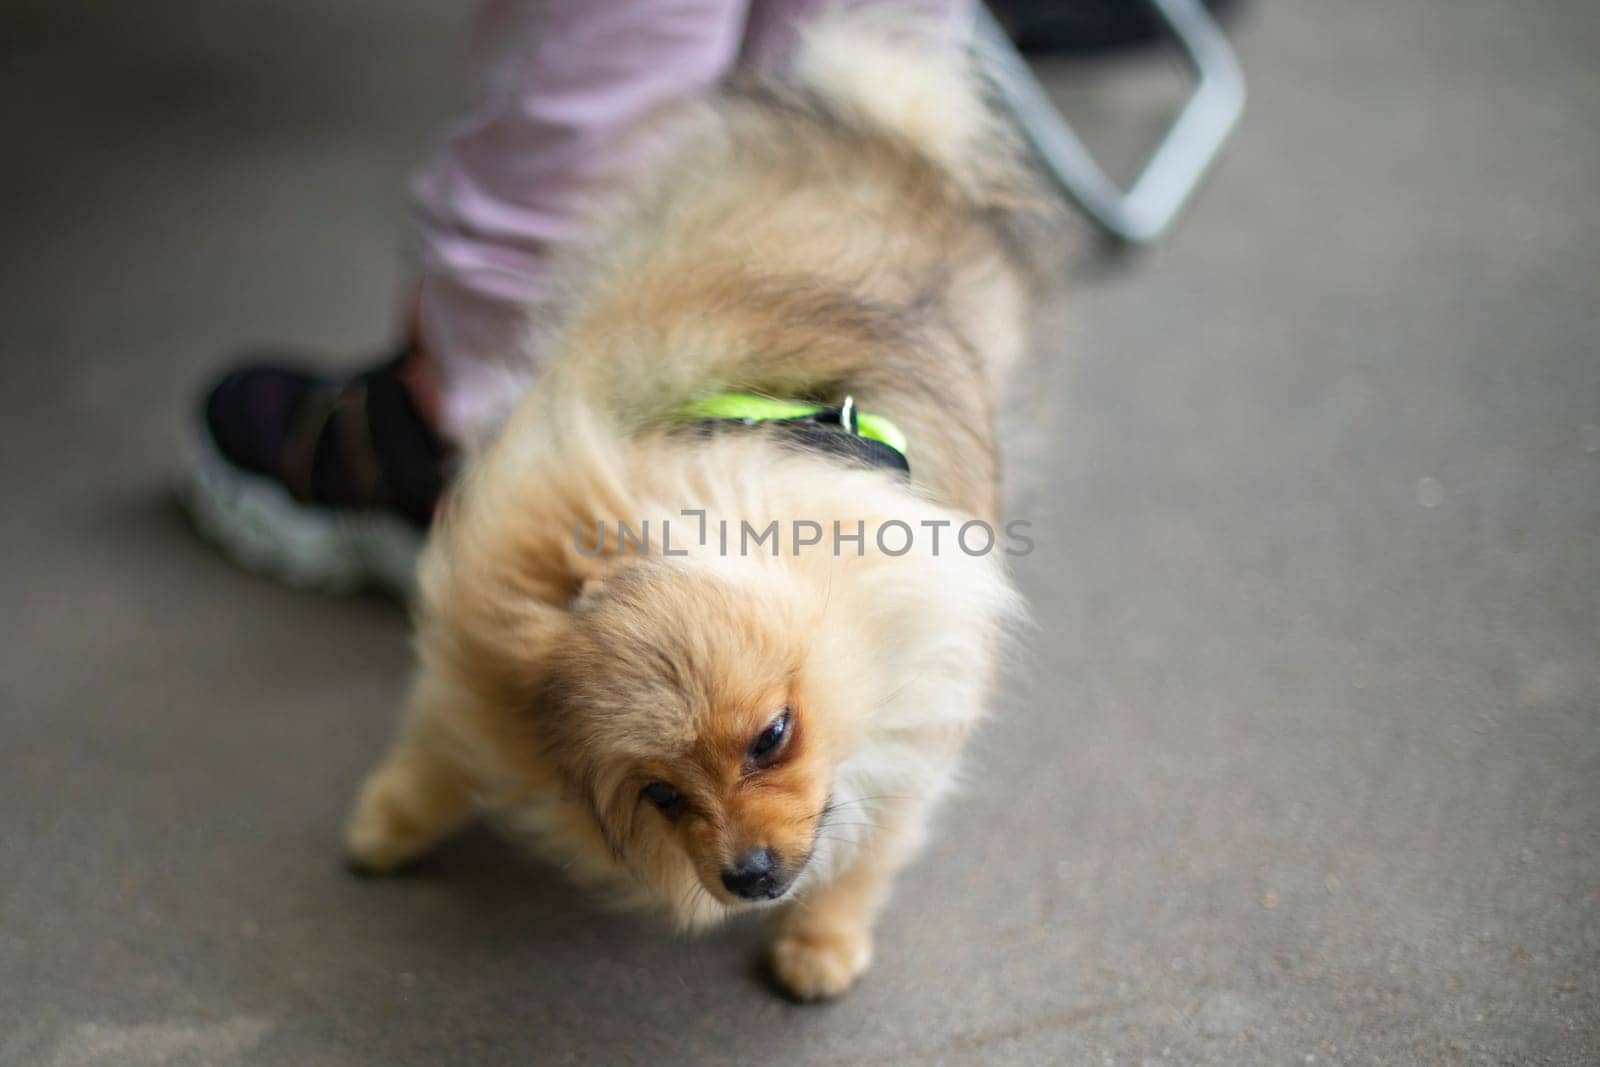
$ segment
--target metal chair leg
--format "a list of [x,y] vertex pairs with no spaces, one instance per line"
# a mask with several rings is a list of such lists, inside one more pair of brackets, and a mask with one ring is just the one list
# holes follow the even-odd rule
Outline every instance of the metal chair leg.
[[1123,241],[1142,245],[1154,241],[1168,228],[1196,187],[1241,116],[1245,99],[1244,80],[1235,56],[1219,26],[1199,0],[1146,0],[1163,20],[1184,51],[1196,79],[1195,89],[1170,129],[1127,191],[1120,190],[1106,175],[1062,117],[992,13],[980,3],[977,14],[977,42],[982,63],[1028,142],[1066,193],[1101,227]]

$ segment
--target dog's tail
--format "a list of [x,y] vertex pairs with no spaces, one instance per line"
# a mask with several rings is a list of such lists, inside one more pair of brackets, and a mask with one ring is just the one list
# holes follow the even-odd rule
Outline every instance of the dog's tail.
[[927,17],[891,6],[829,11],[805,29],[793,63],[793,80],[845,122],[885,133],[910,145],[957,181],[977,201],[991,203],[1033,198],[1034,192],[1014,130],[995,112],[973,54],[949,27],[932,25]]

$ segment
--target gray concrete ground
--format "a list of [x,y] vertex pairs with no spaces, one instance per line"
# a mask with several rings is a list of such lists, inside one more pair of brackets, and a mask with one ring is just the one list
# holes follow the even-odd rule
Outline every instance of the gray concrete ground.
[[[971,782],[884,921],[877,969],[842,1004],[804,1009],[773,998],[755,974],[756,928],[691,942],[588,909],[553,872],[474,832],[404,879],[364,884],[338,869],[337,828],[352,787],[385,738],[407,666],[405,620],[389,603],[299,596],[238,573],[193,541],[168,499],[188,392],[238,344],[272,338],[356,353],[381,341],[399,282],[403,175],[454,98],[460,5],[383,2],[55,4],[31,0],[0,13],[4,315],[0,319],[5,636],[0,648],[0,1060],[16,1064],[686,1062],[1100,1063],[1579,1062],[1600,1057],[1600,146],[1600,16],[1589,0],[1513,5],[1486,0],[1255,4],[1235,31],[1254,91],[1249,117],[1191,214],[1163,248],[1118,262],[1087,259],[1047,326],[1025,416],[1041,455],[1020,473],[1012,513],[1035,521],[1041,549],[1017,567],[1039,619],[1025,663],[973,755]],[[1051,72],[1085,127],[1109,134],[1160,96],[1140,78],[1099,66]]]

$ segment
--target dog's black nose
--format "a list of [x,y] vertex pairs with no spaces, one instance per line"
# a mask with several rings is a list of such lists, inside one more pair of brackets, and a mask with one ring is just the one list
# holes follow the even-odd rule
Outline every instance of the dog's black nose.
[[771,848],[757,847],[748,850],[736,857],[722,872],[722,882],[729,891],[740,897],[751,900],[770,899],[779,896],[785,887],[780,877],[778,857]]

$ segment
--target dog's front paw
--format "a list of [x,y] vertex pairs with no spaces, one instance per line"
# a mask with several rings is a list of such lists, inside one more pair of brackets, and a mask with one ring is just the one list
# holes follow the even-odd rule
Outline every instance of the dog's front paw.
[[788,993],[801,1000],[817,1000],[835,997],[845,992],[870,964],[872,955],[870,934],[842,931],[798,930],[783,933],[774,942],[771,949],[771,964],[777,980]]
[[346,862],[353,871],[363,874],[388,874],[420,855],[432,841],[419,820],[408,814],[402,801],[403,793],[393,775],[380,770],[367,780],[353,809],[345,831]]

